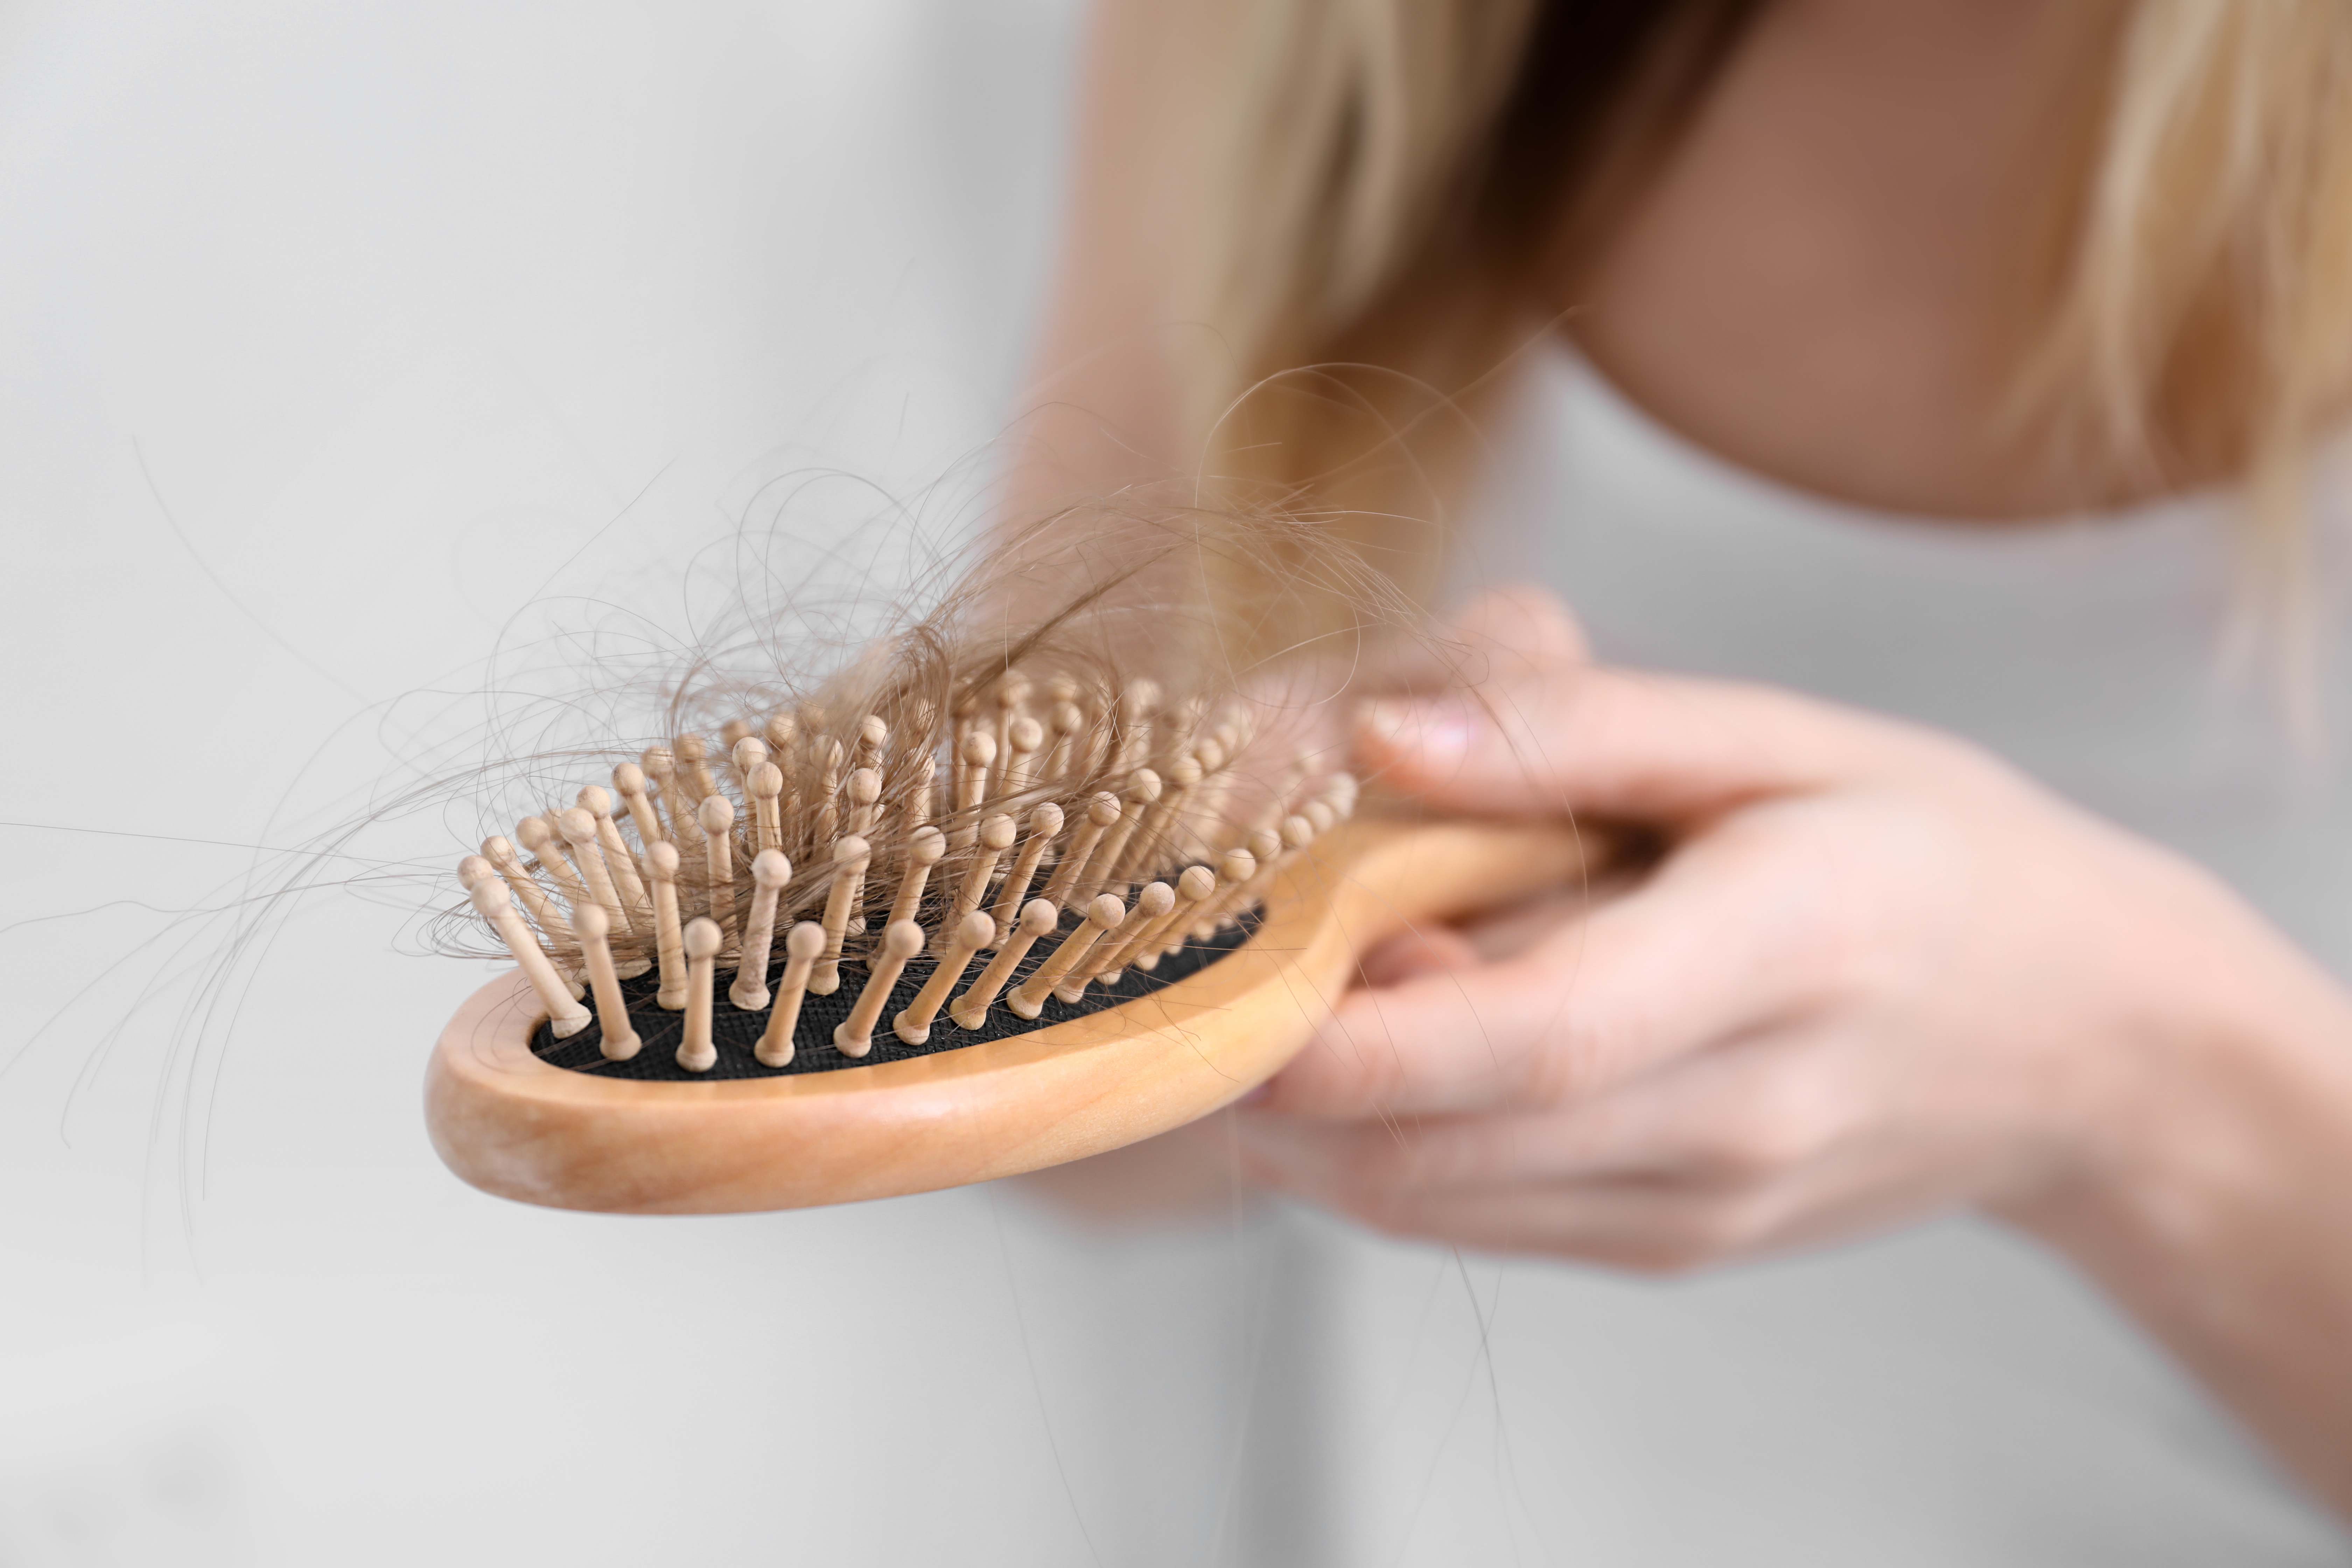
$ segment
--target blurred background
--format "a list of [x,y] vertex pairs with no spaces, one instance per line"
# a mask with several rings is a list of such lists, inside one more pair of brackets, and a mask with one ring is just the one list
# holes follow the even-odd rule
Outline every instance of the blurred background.
[[[1391,1443],[1420,1489],[1384,1494],[1367,1517],[1374,1539],[1445,1552],[1447,1497],[1428,1455],[1457,1454],[1467,1513],[1506,1521],[1478,1344],[1499,1270],[1410,1251],[1399,1342],[1433,1345],[1351,1405],[1315,1396],[1336,1226],[1248,1202],[1211,1221],[1097,1223],[1017,1184],[810,1213],[648,1223],[528,1209],[479,1195],[443,1170],[423,1134],[421,1072],[442,1023],[491,968],[418,954],[415,907],[483,830],[468,811],[392,818],[319,864],[283,858],[436,770],[477,761],[516,699],[579,679],[578,650],[546,639],[583,625],[687,642],[720,609],[747,540],[883,602],[981,518],[1047,282],[1081,16],[1074,0],[312,5],[28,1],[0,9],[0,633],[7,651],[0,983],[19,1004],[0,1033],[0,1564],[1053,1563],[1328,1561],[1332,1433]],[[236,919],[288,873],[323,885],[257,928]]]
[[[832,468],[858,482],[798,486],[796,521],[846,530],[911,514],[941,547],[974,515],[1043,289],[1077,16],[1066,0],[647,6],[32,3],[0,12],[0,516],[9,749],[0,974],[18,1004],[0,1046],[0,1563],[1083,1561],[1117,1548],[1125,1467],[1078,1436],[1095,1399],[1150,1396],[1082,1375],[1069,1347],[1106,1330],[1056,1313],[1063,1232],[975,1192],[847,1211],[649,1226],[530,1211],[478,1196],[443,1172],[422,1137],[420,1069],[441,1022],[486,971],[394,952],[406,890],[311,895],[207,1016],[188,1012],[231,931],[164,915],[249,892],[255,846],[302,844],[415,767],[415,742],[464,732],[497,651],[607,600],[690,636],[684,566],[747,520],[761,480]],[[377,836],[346,868],[458,853],[471,825],[418,822]]]
[[[385,821],[271,927],[236,924],[298,847],[438,768],[478,759],[512,695],[562,686],[568,626],[615,624],[686,642],[720,605],[747,538],[884,600],[980,520],[1046,288],[1081,17],[1076,0],[716,0],[695,5],[17,2],[0,11],[0,626],[14,679],[1,686],[0,984],[19,1003],[0,1032],[0,1566],[68,1564],[1433,1563],[1643,1560],[1663,1540],[1747,1562],[1760,1531],[1814,1564],[1889,1521],[1928,1542],[2011,1458],[1805,1426],[1818,1377],[1838,1367],[1902,1428],[1965,1391],[1967,1346],[1870,1353],[1779,1264],[1709,1284],[1747,1340],[1671,1289],[1371,1242],[1310,1215],[1228,1194],[1213,1217],[1097,1223],[1035,1184],[1010,1184],[815,1213],[647,1222],[528,1210],[466,1189],[431,1154],[419,1114],[423,1065],[442,1023],[488,968],[416,954],[415,867],[442,876],[481,830],[464,812]],[[2074,1486],[2084,1510],[2125,1520],[2166,1458],[2138,1434],[2109,1433]],[[2031,1290],[2102,1321],[2072,1278],[2007,1239],[1954,1221]],[[1899,1290],[1839,1298],[1854,1321],[1899,1321],[1944,1278],[1927,1252]],[[2044,1370],[2057,1383],[2124,1375],[2088,1326]],[[1695,1505],[1675,1480],[1693,1452],[1740,1478]],[[1806,1486],[1840,1498],[1835,1517],[1788,1511]],[[1690,1373],[1670,1388],[1638,1381],[1660,1357]]]

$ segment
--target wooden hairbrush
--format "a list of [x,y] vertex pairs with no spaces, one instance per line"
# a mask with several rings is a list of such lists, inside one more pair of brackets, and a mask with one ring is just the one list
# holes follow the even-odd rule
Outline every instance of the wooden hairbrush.
[[1192,1121],[1263,1082],[1302,1046],[1369,946],[1404,927],[1570,883],[1588,868],[1587,844],[1565,825],[1499,825],[1358,816],[1355,781],[1293,762],[1277,781],[1252,774],[1247,710],[1197,699],[1162,708],[1157,685],[1011,674],[931,702],[894,688],[844,726],[809,706],[726,726],[717,750],[691,733],[614,768],[612,780],[466,858],[459,880],[520,965],[469,997],[444,1031],[427,1073],[427,1119],[436,1149],[458,1175],[489,1193],[551,1206],[627,1213],[741,1212],[861,1200],[988,1180],[1108,1151]]

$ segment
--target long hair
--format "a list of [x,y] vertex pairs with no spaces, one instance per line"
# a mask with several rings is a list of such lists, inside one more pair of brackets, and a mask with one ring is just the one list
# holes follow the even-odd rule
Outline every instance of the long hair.
[[[1195,311],[1223,349],[1192,363],[1192,405],[1223,472],[1284,489],[1295,505],[1319,507],[1406,583],[1426,582],[1443,548],[1443,520],[1475,469],[1470,430],[1502,367],[1557,305],[1558,289],[1664,163],[1757,10],[1759,0],[1251,0],[1229,15],[1237,74],[1223,112],[1230,153],[1192,266]],[[2274,585],[2296,577],[2309,457],[2352,403],[2352,10],[2336,0],[2132,0],[2094,16],[2102,29],[2066,99],[2081,107],[2067,179],[2028,349],[2015,364],[2008,425],[2021,439],[2058,443],[2123,493],[2222,478],[2245,481],[2248,552]],[[1440,521],[1415,536],[1405,517]]]

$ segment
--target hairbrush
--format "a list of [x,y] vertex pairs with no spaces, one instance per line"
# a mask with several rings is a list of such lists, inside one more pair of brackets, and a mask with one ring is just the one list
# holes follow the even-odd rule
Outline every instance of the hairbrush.
[[[1560,887],[1586,869],[1587,844],[1567,825],[1417,821],[1383,813],[1329,763],[1338,696],[1393,675],[1391,631],[1442,654],[1392,584],[1317,522],[1250,509],[1160,508],[1130,495],[990,535],[920,614],[875,600],[862,583],[837,600],[804,572],[677,666],[644,668],[666,700],[663,721],[630,740],[496,764],[521,791],[484,823],[516,825],[458,866],[467,899],[442,930],[495,932],[497,946],[444,942],[517,964],[474,994],[445,1029],[427,1072],[428,1129],[447,1165],[486,1191],[543,1205],[612,1212],[739,1212],[846,1202],[988,1180],[1101,1152],[1191,1121],[1262,1083],[1307,1041],[1367,949],[1400,928]],[[593,711],[632,667],[600,656],[589,691],[564,698],[564,715]],[[853,640],[835,628],[878,608],[898,629]]]
[[1355,779],[1292,759],[1272,780],[1252,770],[1253,726],[1240,703],[1163,702],[1157,684],[1013,672],[934,704],[902,691],[841,723],[808,704],[652,749],[460,864],[468,900],[519,966],[477,991],[445,1028],[428,1071],[429,1131],[449,1168],[483,1190],[540,1205],[613,1212],[730,1212],[839,1203],[983,1181],[1107,1151],[1196,1119],[1265,1080],[1300,1047],[1366,948],[1405,925],[1562,885],[1586,868],[1587,845],[1567,826],[1417,821],[1359,814]]

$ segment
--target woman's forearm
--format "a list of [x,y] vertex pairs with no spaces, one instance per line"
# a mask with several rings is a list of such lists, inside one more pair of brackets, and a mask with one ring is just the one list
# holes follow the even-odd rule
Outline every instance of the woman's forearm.
[[1005,490],[1006,517],[1023,522],[1069,503],[1115,494],[1129,484],[1187,470],[1197,458],[1184,405],[1187,360],[1204,352],[1200,327],[1183,325],[1188,309],[1187,240],[1206,220],[1209,142],[1195,125],[1197,106],[1215,95],[1223,68],[1217,47],[1227,5],[1161,5],[1150,0],[1094,0],[1081,66],[1061,246]]
[[2352,1518],[2352,997],[2249,915],[2242,942],[2197,966],[2177,1030],[2151,1043],[2145,1070],[2083,1174],[2018,1207],[2010,1217],[2074,1258],[2227,1403],[2320,1495]]
[[1673,827],[1671,850],[1640,881],[1505,952],[1439,946],[1340,1002],[1333,1022],[1241,1117],[1243,1155],[1265,1177],[1394,1231],[1468,1245],[1671,1271],[1820,1246],[1966,1203],[1990,1208],[2073,1256],[2336,1506],[2352,1519],[2352,996],[2203,868],[2080,811],[1969,746],[1781,692],[1569,661],[1493,681],[1475,704],[1449,695],[1375,705],[1356,737],[1364,768],[1433,809],[1494,814],[1568,809]]

